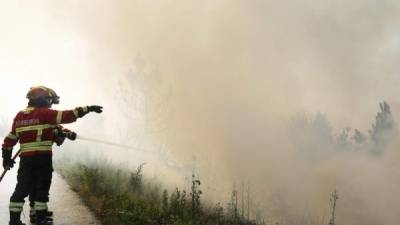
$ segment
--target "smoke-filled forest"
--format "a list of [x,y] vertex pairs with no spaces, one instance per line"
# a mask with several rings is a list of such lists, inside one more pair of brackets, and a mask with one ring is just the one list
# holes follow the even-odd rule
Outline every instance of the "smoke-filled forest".
[[[400,220],[397,210],[400,206],[399,141],[398,123],[400,116],[399,77],[400,35],[398,28],[400,16],[400,3],[393,0],[365,1],[293,0],[203,0],[105,1],[99,0],[77,1],[42,0],[38,1],[0,1],[0,103],[0,137],[8,134],[15,114],[27,106],[26,94],[31,86],[42,85],[52,88],[60,97],[60,103],[52,108],[59,110],[91,105],[104,106],[103,114],[89,116],[65,127],[76,132],[79,138],[75,141],[67,141],[60,147],[53,146],[53,161],[55,170],[102,224],[175,224],[358,225],[396,225]],[[0,203],[6,202],[14,187],[17,169],[13,168],[5,183],[0,183]],[[9,209],[5,206],[0,211],[0,223],[3,213]],[[55,211],[55,219],[64,217]],[[51,204],[62,205],[50,199]]]

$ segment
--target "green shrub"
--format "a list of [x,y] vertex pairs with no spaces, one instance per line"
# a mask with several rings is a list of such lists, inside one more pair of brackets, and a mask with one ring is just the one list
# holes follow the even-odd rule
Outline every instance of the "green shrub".
[[[108,163],[96,164],[98,163],[57,163],[57,170],[65,179],[74,191],[76,191],[104,225],[223,225],[232,224],[228,217],[224,215],[223,207],[219,203],[214,207],[208,207],[202,206],[201,201],[202,190],[200,190],[201,182],[193,174],[192,181],[192,185],[190,194],[177,188],[170,194],[167,189],[163,190],[160,185],[144,181],[143,176],[143,170],[144,164],[141,165],[133,172],[128,169],[122,169],[115,167]],[[254,225],[255,223],[248,221],[241,220],[239,224]]]

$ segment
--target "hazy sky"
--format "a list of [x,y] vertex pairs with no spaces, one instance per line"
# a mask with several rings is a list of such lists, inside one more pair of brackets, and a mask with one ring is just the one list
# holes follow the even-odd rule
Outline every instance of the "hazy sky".
[[[285,112],[300,111],[307,108],[311,111],[320,110],[342,125],[351,123],[359,126],[365,122],[360,119],[347,116],[344,109],[350,107],[358,115],[372,112],[379,100],[386,99],[398,105],[396,91],[399,84],[397,60],[400,44],[398,28],[398,4],[394,1],[207,1],[200,2],[190,1],[112,1],[65,1],[43,1],[32,3],[28,1],[1,1],[1,76],[9,85],[1,90],[17,97],[11,101],[22,105],[26,88],[34,84],[47,84],[58,90],[68,106],[99,97],[105,92],[115,91],[115,81],[134,67],[138,58],[159,70],[159,75],[172,79],[185,87],[197,85],[198,92],[209,92],[212,84],[233,94],[246,91],[250,96],[261,95],[281,114],[280,108],[285,107]],[[234,84],[249,88],[243,91]],[[10,98],[5,98],[7,105],[11,106]]]

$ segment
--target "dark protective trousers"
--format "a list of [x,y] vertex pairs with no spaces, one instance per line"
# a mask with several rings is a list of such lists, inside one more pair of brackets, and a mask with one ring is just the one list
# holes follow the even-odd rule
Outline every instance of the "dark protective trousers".
[[21,157],[18,173],[17,180],[17,184],[14,192],[11,197],[10,202],[24,202],[24,200],[32,191],[34,195],[34,199],[30,199],[39,202],[49,202],[49,192],[51,184],[53,168],[51,155],[35,155],[37,156]]

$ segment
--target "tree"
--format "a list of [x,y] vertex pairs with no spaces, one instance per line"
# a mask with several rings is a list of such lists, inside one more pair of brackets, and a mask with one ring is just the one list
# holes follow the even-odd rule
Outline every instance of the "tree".
[[379,154],[383,152],[385,147],[388,142],[392,137],[395,124],[391,111],[390,106],[387,102],[384,101],[384,102],[380,104],[380,107],[381,111],[377,113],[375,120],[375,123],[372,124],[372,126],[371,130],[369,130],[370,137],[373,143],[373,145],[371,151],[374,153]]

